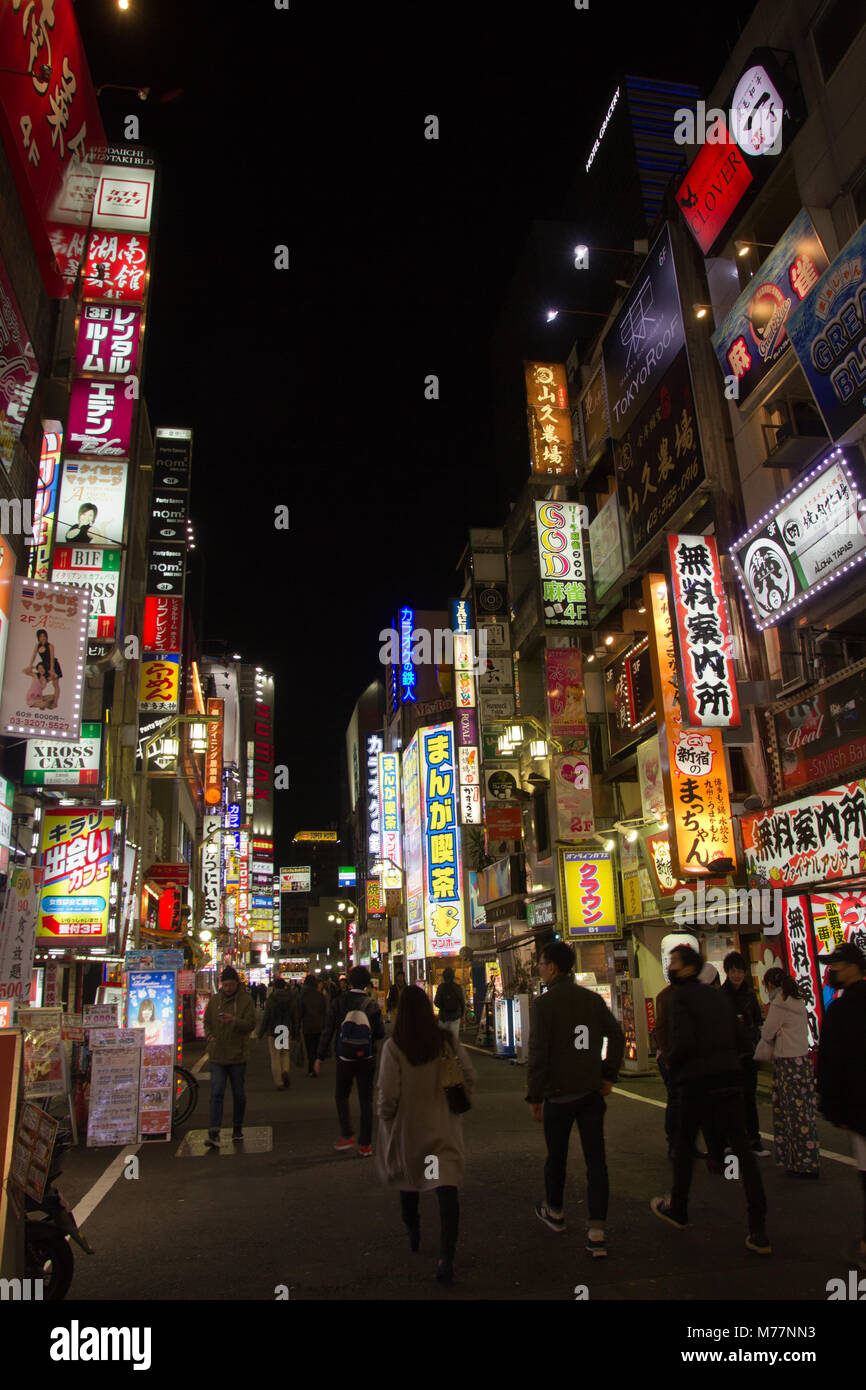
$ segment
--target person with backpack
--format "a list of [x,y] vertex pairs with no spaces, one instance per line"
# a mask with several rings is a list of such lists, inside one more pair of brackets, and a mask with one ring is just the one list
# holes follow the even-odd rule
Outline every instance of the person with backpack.
[[372,1156],[373,1093],[375,1070],[374,1048],[376,1040],[384,1038],[384,1023],[379,1005],[366,992],[372,978],[366,966],[355,966],[348,976],[349,991],[337,994],[331,1001],[314,1068],[316,1075],[320,1074],[321,1064],[327,1055],[332,1038],[336,1036],[336,1081],[335,1096],[341,1136],[333,1147],[340,1152],[351,1149],[356,1143],[350,1119],[349,1102],[353,1084],[357,1082],[360,1109],[359,1154],[364,1157]]
[[273,1080],[278,1090],[287,1090],[290,1086],[290,1043],[299,1037],[299,1012],[294,992],[288,989],[285,981],[281,978],[276,981],[274,990],[264,1007],[262,1019],[257,1032],[259,1040],[267,1033],[269,1055]]
[[465,1011],[465,997],[461,986],[456,982],[454,968],[446,967],[443,971],[443,977],[434,997],[434,1007],[439,1010],[438,1019],[439,1023],[451,1032],[456,1042],[459,1040],[460,1025]]

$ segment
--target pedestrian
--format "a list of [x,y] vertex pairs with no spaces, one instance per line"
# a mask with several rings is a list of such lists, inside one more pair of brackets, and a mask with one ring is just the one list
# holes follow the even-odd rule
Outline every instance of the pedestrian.
[[389,1016],[395,1014],[402,994],[406,987],[406,978],[403,970],[397,970],[394,981],[391,985],[387,998],[386,1007]]
[[726,978],[722,991],[741,1023],[740,1035],[746,1048],[741,1057],[742,1062],[746,1132],[753,1151],[759,1157],[769,1157],[769,1152],[762,1142],[757,1106],[757,1090],[758,1070],[754,1055],[764,1021],[759,1002],[748,976],[746,959],[738,952],[732,951],[725,956],[723,964]]
[[299,1013],[294,995],[281,977],[275,983],[274,992],[264,1006],[262,1019],[257,1033],[259,1039],[267,1035],[272,1077],[278,1090],[290,1089],[290,1041],[296,1040],[299,1035]]
[[340,975],[338,982],[339,993],[347,993],[349,990],[349,983],[347,977],[344,975]]
[[[530,1012],[528,1090],[527,1098],[534,1121],[543,1123],[547,1154],[544,1172],[546,1200],[535,1203],[537,1217],[557,1233],[565,1230],[564,1191],[571,1126],[577,1124],[587,1170],[587,1220],[586,1250],[596,1257],[607,1255],[605,1224],[608,1212],[609,1188],[604,1139],[605,1096],[611,1092],[624,1055],[624,1032],[600,995],[575,984],[573,973],[576,957],[573,948],[563,941],[552,941],[542,949],[538,970],[546,992],[532,1001]],[[602,1060],[603,1041],[607,1039],[607,1056]]]
[[231,1082],[233,1108],[233,1141],[242,1139],[246,1100],[245,1077],[251,1035],[255,1027],[255,1011],[248,990],[241,985],[237,970],[227,965],[220,976],[220,990],[209,1000],[205,1013],[204,1024],[211,1077],[210,1100],[210,1124],[206,1147],[219,1148],[226,1082]]
[[315,976],[310,974],[306,976],[303,987],[300,992],[300,1024],[306,1050],[308,1065],[308,1076],[316,1077],[314,1066],[321,1035],[324,1029],[327,1011],[327,1002],[323,993],[318,986]]
[[675,1141],[672,1193],[667,1197],[654,1197],[650,1205],[655,1215],[682,1230],[688,1226],[688,1197],[691,1184],[695,1141],[699,1127],[707,1134],[726,1133],[743,1179],[749,1218],[748,1249],[766,1256],[772,1252],[765,1230],[766,1199],[755,1155],[746,1133],[743,1090],[742,1039],[735,1013],[723,991],[703,986],[698,977],[703,963],[698,952],[688,945],[676,945],[671,953],[668,973],[675,988],[669,1004],[669,1049],[667,1058],[672,1086],[680,1087],[680,1119]]
[[770,1007],[762,1027],[758,1053],[759,1060],[773,1060],[772,1105],[776,1160],[791,1178],[817,1179],[819,1175],[819,1148],[816,1121],[816,1093],[814,1071],[809,1052],[809,1030],[807,1010],[796,980],[782,969],[774,967],[764,973],[764,984],[769,993]]
[[828,982],[831,987],[843,991],[827,1008],[819,1041],[817,1068],[817,1086],[820,1112],[833,1124],[851,1131],[853,1155],[858,1168],[863,1196],[863,1224],[861,1238],[855,1242],[854,1259],[860,1269],[866,1272],[866,1065],[866,954],[854,943],[850,942],[836,948],[823,962],[831,967]]
[[446,967],[443,971],[443,976],[432,1003],[439,1011],[439,1022],[453,1034],[455,1040],[459,1040],[460,1027],[465,1010],[465,998],[463,988],[456,982],[454,968]]
[[412,987],[402,992],[392,1034],[382,1048],[377,1087],[377,1113],[380,1120],[377,1164],[382,1181],[391,1188],[399,1189],[401,1216],[409,1235],[410,1250],[417,1251],[420,1245],[420,1193],[437,1190],[440,1224],[440,1257],[435,1276],[441,1283],[452,1284],[459,1225],[459,1191],[464,1175],[464,1152],[462,1114],[452,1112],[446,1096],[445,1059],[457,1056],[467,1099],[471,1094],[476,1076],[468,1053],[436,1019],[427,994]]
[[331,1001],[314,1066],[318,1075],[332,1038],[336,1039],[336,1079],[335,1098],[342,1137],[333,1146],[339,1151],[350,1150],[356,1143],[350,1119],[349,1100],[353,1085],[356,1081],[360,1108],[359,1155],[366,1157],[372,1155],[373,1092],[375,1069],[375,1041],[384,1038],[384,1024],[379,1006],[364,992],[371,981],[370,971],[365,966],[356,966],[350,971],[347,992],[339,994]]
[[671,1084],[669,1071],[666,1058],[669,1047],[668,1009],[674,985],[668,983],[655,998],[655,1016],[654,1039],[656,1047],[656,1059],[666,1091],[667,1099],[664,1118],[668,1158],[672,1160],[674,1152],[674,1141],[678,1119],[677,1113],[678,1091]]

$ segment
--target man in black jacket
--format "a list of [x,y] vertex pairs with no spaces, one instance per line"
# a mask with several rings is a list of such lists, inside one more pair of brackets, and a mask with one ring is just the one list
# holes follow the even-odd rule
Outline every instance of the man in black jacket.
[[[364,1157],[372,1155],[373,1094],[375,1070],[375,1041],[384,1038],[384,1023],[379,1005],[365,992],[372,978],[367,967],[357,966],[350,971],[348,979],[349,991],[339,993],[331,1000],[314,1067],[317,1075],[326,1056],[332,1037],[336,1036],[336,1103],[342,1136],[333,1146],[341,1152],[351,1148],[356,1144],[349,1113],[349,1100],[353,1084],[357,1080],[360,1109],[359,1154]],[[355,1052],[366,1052],[366,1056],[350,1058],[341,1054],[345,1026],[358,1041],[352,1045]],[[369,1035],[364,1042],[360,1040],[361,1033],[366,1033],[368,1026]]]
[[739,952],[733,951],[726,955],[723,962],[726,978],[722,991],[742,1024],[741,1038],[749,1044],[749,1049],[741,1053],[743,1076],[746,1131],[753,1151],[758,1157],[769,1157],[769,1151],[765,1148],[761,1139],[757,1106],[757,1092],[758,1070],[754,1057],[754,1050],[759,1040],[763,1021],[760,1004],[749,980],[746,960]]
[[290,1088],[290,1042],[298,1038],[299,1014],[296,996],[283,979],[279,978],[275,983],[274,991],[265,1004],[262,1019],[256,1035],[260,1040],[266,1033],[268,1040],[269,1056],[274,1084],[279,1091]]
[[[534,1121],[543,1122],[548,1155],[544,1171],[546,1201],[536,1203],[536,1215],[555,1232],[565,1231],[563,1204],[569,1142],[573,1123],[577,1124],[587,1168],[587,1250],[595,1257],[606,1256],[605,1230],[609,1193],[603,1126],[606,1097],[616,1080],[624,1052],[624,1033],[601,996],[574,983],[575,951],[565,942],[555,941],[543,947],[538,970],[547,992],[532,1001],[529,1040],[528,1101]],[[607,1038],[607,1057],[602,1061],[603,1039]]]
[[669,1006],[669,1044],[668,1065],[672,1084],[680,1088],[680,1123],[675,1142],[672,1192],[670,1198],[655,1197],[650,1204],[655,1214],[681,1230],[688,1226],[687,1209],[697,1131],[703,1126],[705,1133],[723,1132],[729,1136],[733,1154],[726,1162],[737,1161],[744,1185],[749,1217],[748,1249],[760,1254],[771,1254],[771,1247],[765,1231],[766,1199],[757,1163],[745,1130],[741,1057],[742,1044],[735,1015],[720,991],[699,983],[698,976],[703,964],[699,953],[685,944],[672,951],[668,973],[675,990]]
[[859,1169],[864,1201],[864,1223],[862,1237],[855,1245],[854,1258],[861,1270],[866,1270],[866,955],[855,944],[847,943],[835,949],[825,960],[831,968],[830,983],[844,992],[827,1009],[820,1036],[817,1066],[817,1086],[820,1112],[833,1124],[850,1129],[855,1160]]

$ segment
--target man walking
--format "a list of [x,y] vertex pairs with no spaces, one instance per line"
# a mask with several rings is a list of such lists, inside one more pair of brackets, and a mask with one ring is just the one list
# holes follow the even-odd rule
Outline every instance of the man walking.
[[372,978],[367,967],[357,966],[350,971],[348,979],[349,991],[339,993],[331,1000],[324,1030],[319,1042],[315,1071],[318,1076],[332,1039],[336,1034],[336,1104],[342,1137],[333,1145],[337,1151],[346,1151],[356,1143],[350,1119],[349,1100],[353,1084],[357,1082],[360,1109],[359,1154],[365,1157],[372,1155],[373,1092],[375,1069],[374,1051],[375,1041],[384,1038],[384,1023],[379,1005],[366,992]]
[[294,991],[290,990],[283,979],[279,978],[275,983],[274,992],[266,1002],[257,1035],[260,1040],[267,1033],[269,1055],[273,1080],[278,1091],[290,1088],[290,1040],[295,1040],[299,1034],[299,1013]]
[[[586,1250],[596,1257],[607,1256],[605,1228],[609,1196],[603,1127],[606,1097],[616,1080],[624,1052],[624,1034],[618,1022],[599,995],[574,983],[575,952],[566,942],[554,941],[543,948],[539,963],[539,973],[546,992],[532,1001],[529,1046],[528,1101],[534,1120],[543,1124],[548,1154],[544,1171],[546,1201],[536,1203],[535,1211],[540,1220],[557,1232],[565,1231],[563,1204],[568,1151],[572,1124],[577,1124],[587,1169],[588,1211]],[[601,1057],[604,1039],[608,1039],[606,1059]]]
[[231,1081],[233,1105],[233,1141],[242,1139],[246,1099],[245,1090],[245,1074],[251,1035],[255,1027],[255,1010],[249,993],[240,983],[237,971],[229,965],[222,971],[220,991],[210,999],[205,1012],[204,1024],[211,1073],[210,1124],[206,1146],[215,1149],[219,1147],[226,1082]]
[[765,1231],[766,1200],[756,1158],[746,1133],[741,1058],[743,1047],[737,1019],[722,991],[702,985],[698,979],[703,963],[698,952],[688,945],[677,945],[671,953],[668,975],[675,989],[669,1004],[669,1047],[667,1062],[672,1086],[679,1088],[679,1121],[674,1142],[673,1185],[670,1197],[655,1197],[650,1204],[654,1214],[681,1230],[688,1226],[687,1210],[697,1132],[727,1134],[742,1177],[748,1206],[749,1232],[745,1245],[757,1254],[770,1255],[771,1247]]
[[308,1075],[313,1078],[316,1074],[313,1066],[318,1053],[319,1042],[326,1022],[327,1004],[314,975],[310,974],[305,978],[303,987],[300,992],[300,1021],[308,1063]]
[[824,961],[832,968],[829,983],[843,993],[828,1006],[820,1036],[817,1066],[817,1086],[820,1111],[832,1124],[851,1130],[853,1153],[859,1172],[863,1195],[863,1221],[862,1236],[855,1244],[854,1259],[860,1269],[866,1272],[866,954],[856,945],[850,942],[836,948]]
[[769,1152],[761,1141],[757,1106],[757,1092],[758,1070],[754,1057],[754,1051],[760,1038],[763,1021],[760,1004],[749,980],[746,960],[739,952],[733,951],[726,955],[723,962],[726,978],[722,991],[742,1025],[741,1038],[749,1047],[741,1053],[743,1081],[746,1132],[753,1151],[759,1157],[769,1157]]
[[465,1009],[465,998],[463,988],[456,982],[454,968],[446,967],[443,971],[443,978],[436,992],[433,1002],[438,1011],[438,1020],[441,1025],[452,1033],[456,1043],[459,1041],[460,1026]]

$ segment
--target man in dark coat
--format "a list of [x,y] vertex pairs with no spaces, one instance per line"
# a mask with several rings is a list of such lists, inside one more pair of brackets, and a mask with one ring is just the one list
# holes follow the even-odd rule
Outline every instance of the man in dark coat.
[[726,978],[722,991],[742,1024],[741,1035],[743,1042],[748,1044],[748,1050],[741,1052],[743,1075],[746,1130],[753,1152],[760,1157],[769,1157],[769,1151],[765,1148],[761,1139],[757,1106],[757,1092],[758,1070],[754,1057],[754,1050],[759,1040],[763,1021],[760,1004],[749,979],[747,962],[739,952],[733,951],[726,955],[723,962]]
[[314,1063],[317,1056],[320,1038],[325,1026],[327,1010],[327,1002],[324,995],[319,988],[314,975],[310,974],[305,979],[300,994],[300,1018],[308,1064],[308,1076],[315,1077]]
[[259,1039],[267,1035],[272,1077],[278,1091],[290,1088],[290,1043],[299,1036],[299,1012],[294,991],[290,990],[281,977],[275,983],[274,991],[266,1002],[257,1034]]
[[856,1243],[854,1258],[861,1270],[866,1270],[866,955],[855,944],[847,943],[835,949],[825,960],[832,972],[830,983],[843,992],[827,1009],[820,1036],[817,1066],[817,1087],[820,1112],[833,1124],[850,1129],[855,1160],[859,1170],[863,1193],[864,1211],[862,1238]]
[[759,1255],[772,1253],[765,1229],[766,1199],[757,1163],[745,1130],[741,1057],[742,1043],[735,1015],[721,991],[701,985],[698,976],[703,964],[700,955],[688,945],[677,945],[670,955],[669,974],[674,990],[669,1007],[669,1048],[667,1061],[672,1084],[680,1089],[680,1120],[675,1142],[673,1182],[671,1197],[655,1197],[650,1204],[654,1214],[681,1230],[688,1226],[687,1211],[696,1135],[700,1127],[707,1134],[721,1131],[729,1136],[733,1155],[727,1159],[728,1165],[736,1159],[744,1185],[750,1222],[746,1246]]

